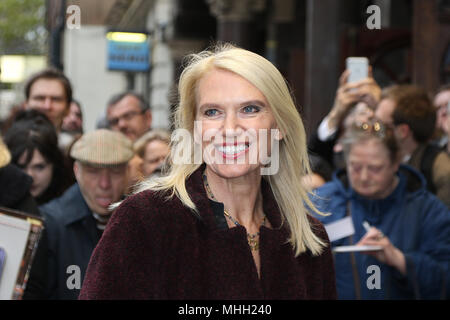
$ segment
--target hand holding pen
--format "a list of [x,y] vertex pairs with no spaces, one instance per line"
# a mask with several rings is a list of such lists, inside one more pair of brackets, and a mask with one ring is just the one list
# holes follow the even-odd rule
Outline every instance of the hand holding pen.
[[[376,228],[370,226],[370,224],[366,221],[363,222],[363,226],[368,234],[370,232],[373,234],[369,235],[375,237],[379,239],[385,237],[384,233],[380,230]],[[367,234],[366,234],[366,235],[370,236]]]
[[356,245],[381,246],[382,250],[378,251],[368,252],[366,254],[373,256],[378,260],[383,263],[396,268],[404,275],[406,274],[406,261],[403,253],[391,243],[388,237],[384,235],[382,231],[372,226],[366,221],[364,221],[362,226],[366,229],[366,234],[362,238]]

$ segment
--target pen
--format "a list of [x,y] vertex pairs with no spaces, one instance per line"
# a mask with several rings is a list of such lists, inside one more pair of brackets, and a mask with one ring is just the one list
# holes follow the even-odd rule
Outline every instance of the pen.
[[369,231],[371,227],[369,223],[366,221],[365,221],[362,223],[364,228],[365,228],[366,232],[367,232]]
[[[365,228],[366,232],[370,232],[369,231],[371,227],[370,224],[366,221],[365,221],[362,223],[364,228]],[[378,238],[382,238],[385,237],[384,233],[380,230],[379,229]]]

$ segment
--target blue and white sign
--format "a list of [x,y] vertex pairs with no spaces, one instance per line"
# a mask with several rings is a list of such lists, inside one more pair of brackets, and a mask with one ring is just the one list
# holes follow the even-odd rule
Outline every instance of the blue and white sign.
[[134,72],[145,72],[149,70],[150,66],[150,46],[147,35],[143,33],[117,32],[109,32],[107,35],[107,47],[108,57],[107,62],[109,70],[116,70]]

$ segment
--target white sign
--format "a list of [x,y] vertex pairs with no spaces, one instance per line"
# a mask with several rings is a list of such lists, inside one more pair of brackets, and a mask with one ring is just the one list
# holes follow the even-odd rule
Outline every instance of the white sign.
[[22,219],[15,218],[1,214],[0,215],[0,245],[4,250],[6,255],[3,267],[3,271],[0,280],[0,300],[8,300],[12,299],[18,275],[20,269],[30,230],[30,223]]
[[326,231],[331,242],[353,235],[355,232],[353,222],[351,217],[347,217],[331,223],[330,223],[326,225],[325,226]]

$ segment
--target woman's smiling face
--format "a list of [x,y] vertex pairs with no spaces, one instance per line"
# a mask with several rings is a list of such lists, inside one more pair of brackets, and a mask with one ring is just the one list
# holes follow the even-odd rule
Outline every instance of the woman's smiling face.
[[237,74],[222,69],[213,69],[202,77],[198,83],[196,95],[197,99],[196,110],[196,134],[201,135],[202,143],[203,159],[216,174],[225,178],[234,178],[246,175],[250,172],[259,169],[271,156],[272,140],[271,129],[277,129],[275,120],[265,96],[251,83]]

